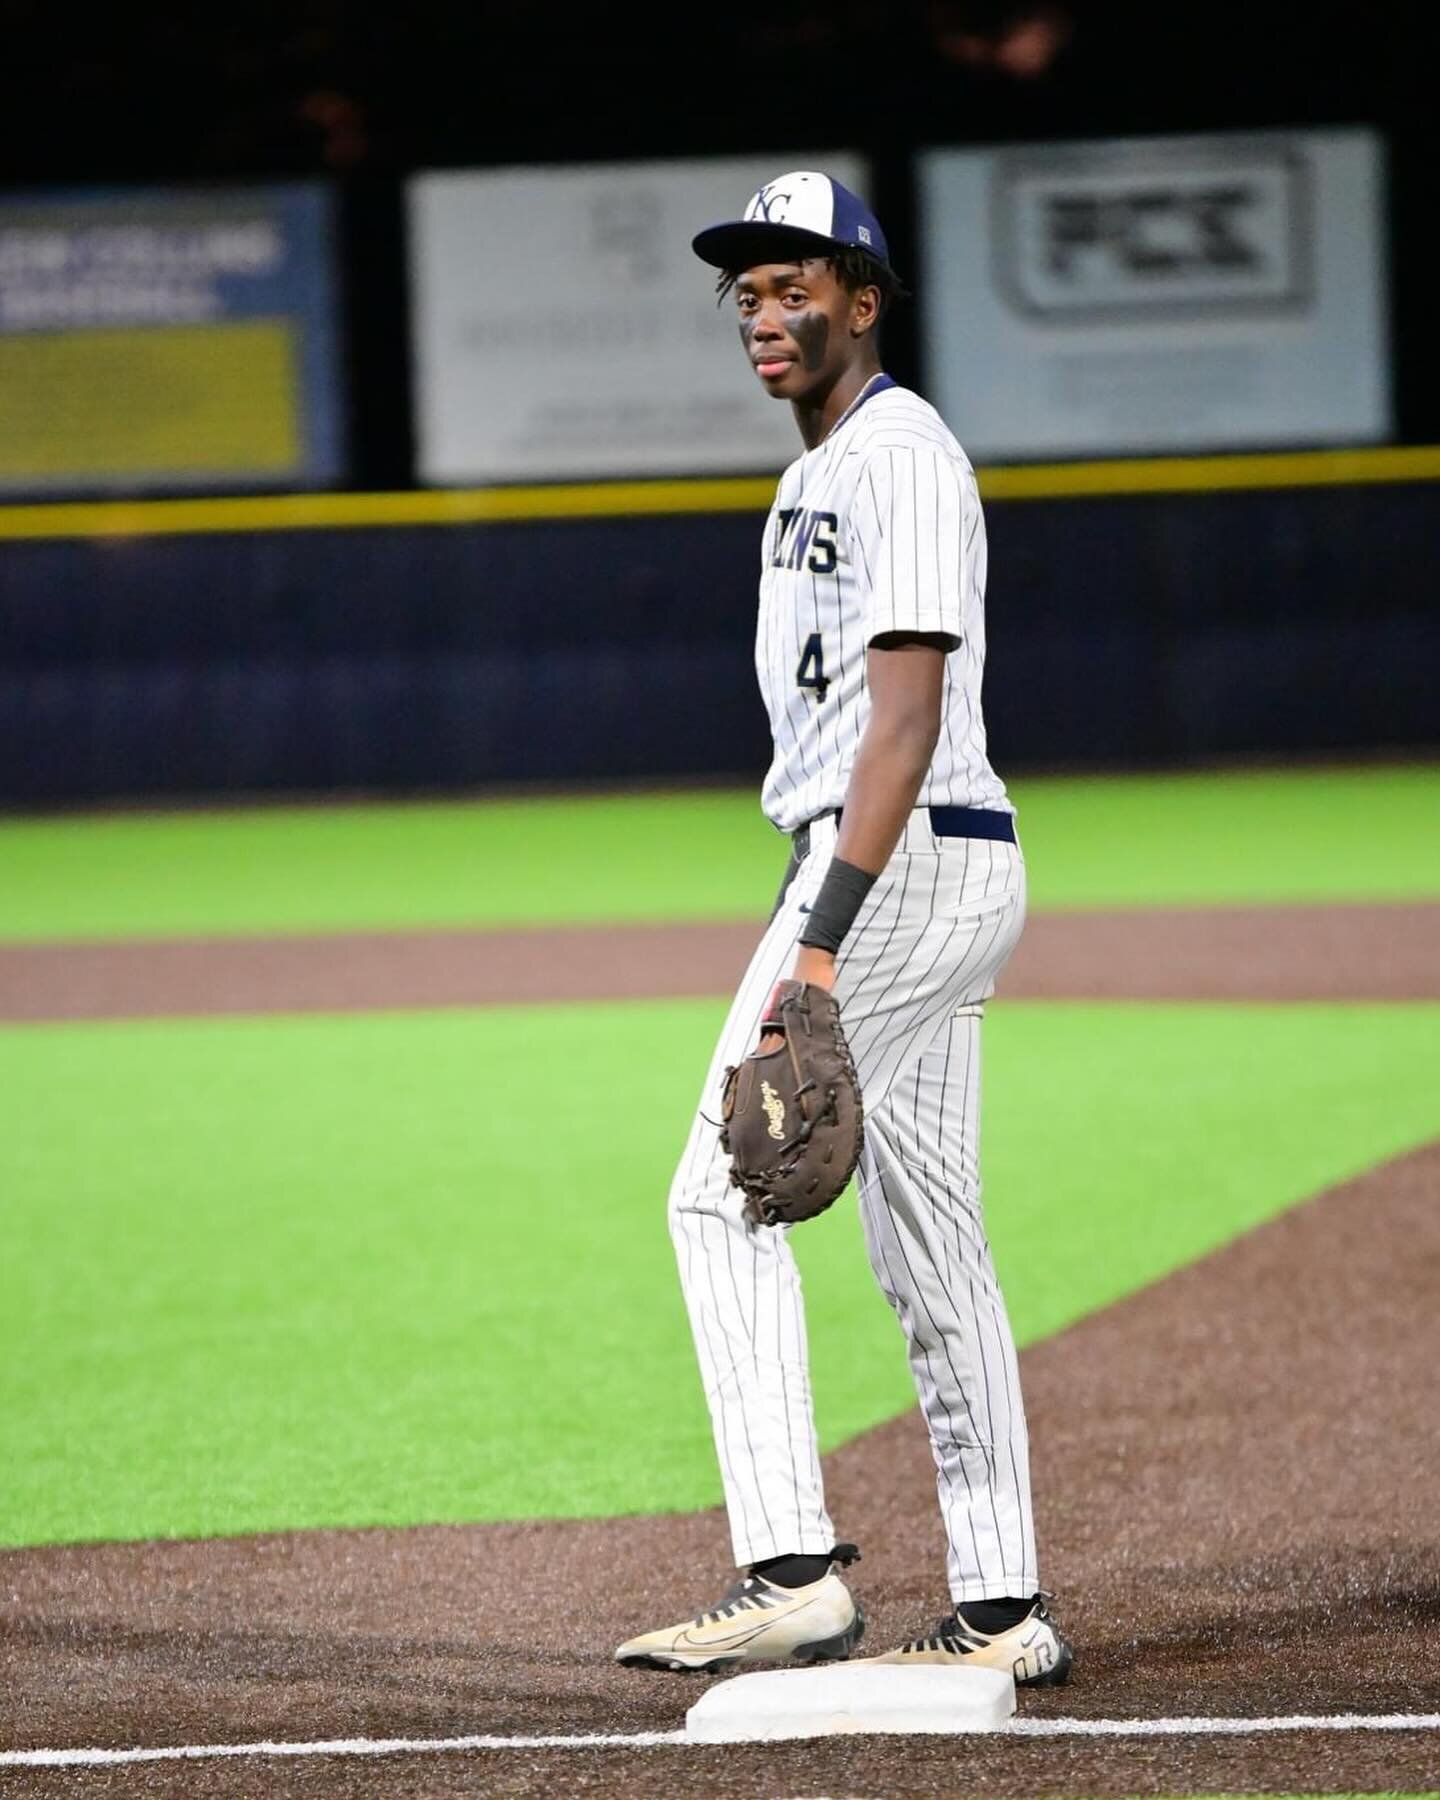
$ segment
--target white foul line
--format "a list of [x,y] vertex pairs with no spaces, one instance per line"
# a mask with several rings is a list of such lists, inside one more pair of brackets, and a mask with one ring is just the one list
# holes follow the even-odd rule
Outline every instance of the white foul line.
[[[447,1738],[350,1739],[124,1748],[38,1749],[0,1752],[0,1767],[92,1766],[224,1758],[294,1758],[310,1756],[368,1757],[492,1750],[683,1747],[689,1741],[684,1731],[559,1736],[475,1735]],[[1246,1735],[1277,1732],[1427,1731],[1440,1729],[1440,1713],[1304,1715],[1250,1718],[1192,1716],[1154,1719],[1018,1718],[991,1736],[1000,1737],[1106,1737]]]
[[1130,1719],[1096,1720],[1036,1717],[1012,1719],[1001,1734],[1030,1737],[1071,1736],[1120,1737],[1191,1735],[1249,1735],[1258,1733],[1318,1731],[1420,1731],[1440,1729],[1440,1713],[1424,1714],[1382,1714],[1299,1715],[1246,1718],[1193,1716],[1153,1719]]
[[83,1748],[0,1752],[0,1767],[101,1765],[192,1760],[211,1758],[338,1756],[363,1757],[484,1750],[573,1749],[624,1747],[641,1748],[682,1744],[687,1741],[684,1731],[668,1732],[558,1736],[521,1736],[475,1735],[439,1739],[407,1738],[385,1739],[356,1738],[299,1742],[274,1742],[111,1749]]

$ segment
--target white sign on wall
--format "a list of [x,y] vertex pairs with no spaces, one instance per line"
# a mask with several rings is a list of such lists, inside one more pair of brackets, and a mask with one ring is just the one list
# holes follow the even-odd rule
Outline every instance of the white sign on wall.
[[1370,131],[1333,130],[1139,140],[928,153],[921,159],[922,295],[932,397],[972,454],[982,458],[1375,440],[1391,432],[1384,264],[1382,146]]
[[783,469],[800,448],[789,406],[766,396],[745,364],[732,307],[715,307],[714,272],[694,257],[690,240],[703,226],[741,216],[747,199],[766,180],[789,167],[817,167],[864,194],[865,167],[851,154],[782,154],[768,157],[426,174],[412,180],[409,192],[418,456],[422,479],[439,483],[764,471]]

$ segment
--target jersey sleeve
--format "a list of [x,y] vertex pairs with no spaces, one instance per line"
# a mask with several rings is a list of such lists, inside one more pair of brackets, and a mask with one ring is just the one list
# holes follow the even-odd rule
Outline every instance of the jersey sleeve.
[[948,638],[952,650],[962,642],[964,598],[970,584],[969,555],[978,533],[979,500],[973,477],[966,466],[932,449],[900,446],[873,450],[859,481],[851,523],[851,551],[862,592],[866,642],[892,631],[935,633]]

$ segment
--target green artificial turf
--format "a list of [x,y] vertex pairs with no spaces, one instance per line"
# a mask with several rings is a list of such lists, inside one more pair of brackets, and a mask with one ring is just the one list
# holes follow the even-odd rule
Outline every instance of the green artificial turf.
[[[654,796],[316,807],[0,822],[0,940],[170,936],[756,917],[766,912],[784,862],[784,844],[761,816],[755,792],[712,792]],[[1034,906],[1046,908],[1440,897],[1440,765],[1409,768],[1036,780],[1015,783]]]
[[1394,768],[1079,778],[1015,784],[1033,906],[1059,908],[1299,903],[1440,898],[1440,764]]
[[[718,1495],[709,1437],[663,1220],[664,1191],[721,1007],[694,1001],[543,1009],[35,1027],[0,1030],[0,1543],[210,1533],[331,1524],[542,1516],[695,1507]],[[1008,1005],[987,1022],[986,1160],[990,1229],[1021,1337],[1032,1340],[1156,1277],[1308,1194],[1440,1131],[1440,1007]],[[894,1413],[911,1399],[901,1340],[866,1270],[851,1203],[796,1236],[807,1277],[818,1404],[827,1447]]]

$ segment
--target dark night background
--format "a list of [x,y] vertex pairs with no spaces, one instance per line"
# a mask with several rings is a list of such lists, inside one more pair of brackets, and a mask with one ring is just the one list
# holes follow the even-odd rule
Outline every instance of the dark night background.
[[[1435,344],[1431,246],[1440,209],[1440,134],[1434,106],[1440,11],[1434,4],[1097,4],[1022,4],[1015,0],[909,0],[893,5],[776,0],[747,7],[557,7],[502,0],[470,5],[314,0],[236,6],[81,9],[34,0],[0,3],[0,187],[331,175],[340,185],[355,487],[407,485],[411,478],[401,182],[415,168],[854,147],[871,158],[876,200],[902,268],[923,279],[909,215],[909,155],[914,146],[1309,124],[1372,124],[1383,132],[1390,154],[1392,291],[1398,434],[1402,441],[1440,440],[1440,353]],[[911,317],[902,309],[889,336],[889,362],[903,380],[919,376]],[[523,246],[515,246],[515,281],[524,282]]]
[[[830,149],[862,152],[898,267],[920,288],[927,274],[911,211],[914,151],[925,146],[1291,126],[1371,126],[1386,143],[1393,382],[1400,440],[1440,444],[1440,376],[1432,250],[1440,204],[1436,5],[1086,4],[1084,0],[911,0],[893,6],[779,1],[727,9],[303,0],[239,7],[77,9],[51,0],[0,0],[0,189],[326,178],[337,192],[352,488],[414,484],[403,194],[412,170],[514,163],[773,153],[780,170]],[[124,798],[755,776],[768,750],[751,667],[756,516],[689,517],[102,538],[80,534],[6,545],[0,564],[0,804],[43,807]],[[1440,617],[1435,605],[1436,486],[1406,482],[988,504],[995,630],[985,686],[991,739],[1003,768],[1155,765],[1433,748]],[[887,325],[886,363],[903,382],[926,385],[912,307]],[[521,295],[531,274],[520,242],[495,246]]]

